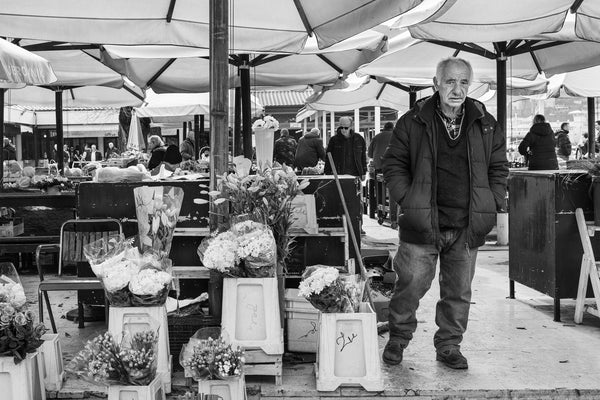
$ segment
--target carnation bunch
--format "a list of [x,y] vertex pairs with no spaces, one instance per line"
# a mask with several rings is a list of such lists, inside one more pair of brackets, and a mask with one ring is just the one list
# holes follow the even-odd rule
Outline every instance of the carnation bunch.
[[317,265],[308,267],[303,274],[299,287],[299,296],[305,297],[312,305],[320,311],[326,313],[350,313],[355,312],[358,308],[360,300],[360,285],[351,279],[342,279],[337,268]]
[[129,342],[119,345],[109,332],[100,335],[87,343],[82,351],[77,354],[67,367],[67,371],[77,375],[88,381],[104,385],[147,385],[156,377],[156,348],[159,335],[154,331],[150,330],[133,334]]
[[217,339],[209,338],[194,346],[192,356],[182,359],[182,366],[197,380],[226,379],[230,377],[234,377],[241,376],[243,370],[244,358],[244,352],[238,347],[233,348],[231,344],[227,344],[222,337]]

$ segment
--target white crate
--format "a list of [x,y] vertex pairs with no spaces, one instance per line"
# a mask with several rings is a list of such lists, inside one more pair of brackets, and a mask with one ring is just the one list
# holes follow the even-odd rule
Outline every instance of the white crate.
[[128,331],[132,333],[153,329],[153,324],[159,323],[158,336],[157,367],[157,375],[161,377],[166,394],[171,392],[171,380],[172,362],[169,345],[167,313],[164,304],[163,306],[145,307],[115,307],[111,306],[109,310],[109,320],[108,331],[117,339],[124,331]]
[[228,335],[230,342],[234,345],[249,349],[261,349],[268,355],[284,354],[283,331],[281,326],[277,278],[225,278],[223,286],[222,328]]
[[287,344],[287,350],[293,352],[297,352],[316,353],[318,340],[318,310],[286,308]]
[[40,348],[40,368],[43,368],[43,377],[46,389],[52,391],[58,391],[61,389],[65,374],[64,371],[61,345],[58,334],[46,334],[41,337],[44,342]]
[[166,400],[166,396],[160,377],[157,376],[148,386],[134,386],[114,385],[108,386],[108,400]]
[[361,303],[359,313],[319,313],[319,337],[316,368],[315,366],[317,391],[334,391],[341,385],[359,385],[368,391],[383,391],[383,386],[378,347],[377,324],[376,315],[368,303]]
[[198,383],[198,394],[207,394],[218,395],[224,400],[242,400],[246,399],[245,379],[243,375],[239,378],[224,380],[200,380]]
[[0,382],[1,396],[2,400],[46,400],[46,394],[42,374],[40,370],[40,361],[37,352],[32,354],[28,354],[25,359],[18,364],[14,363],[13,357],[0,357]]

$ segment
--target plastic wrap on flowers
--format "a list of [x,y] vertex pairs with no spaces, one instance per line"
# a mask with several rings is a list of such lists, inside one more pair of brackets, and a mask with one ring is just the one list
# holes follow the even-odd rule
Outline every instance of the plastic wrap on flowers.
[[197,331],[190,339],[188,343],[183,345],[180,355],[180,362],[186,372],[196,380],[210,380],[217,379],[224,380],[241,376],[243,372],[243,366],[245,361],[243,350],[238,347],[235,348],[229,344],[227,339],[219,335],[218,329],[214,328],[204,328]]
[[208,268],[224,274],[235,274],[239,259],[237,255],[237,236],[232,231],[226,231],[220,233],[215,236],[210,236],[203,239],[197,249],[197,253],[203,265]]
[[359,303],[356,299],[359,297],[358,293],[360,293],[359,286],[354,280],[347,280],[340,278],[337,268],[317,265],[308,267],[303,274],[299,287],[299,296],[305,297],[315,308],[324,313],[352,313],[356,311]]
[[261,223],[248,220],[234,225],[232,229],[238,237],[238,243],[237,254],[240,260],[244,260],[244,269],[248,277],[271,277],[275,276],[275,269],[277,261],[277,246],[271,228]]
[[164,258],[158,258],[155,254],[147,253],[141,259],[141,264],[139,267],[139,272],[131,277],[129,284],[129,289],[131,293],[131,301],[133,306],[152,306],[163,305],[166,301],[172,283],[171,260]]
[[140,251],[143,253],[150,249],[165,256],[169,255],[172,242],[172,238],[179,214],[184,194],[183,189],[179,187],[167,186],[142,186],[134,189],[134,196],[136,207],[136,212],[140,242]]
[[123,367],[127,374],[129,384],[142,386],[149,385],[154,379],[156,375],[157,365],[157,350],[158,334],[157,330],[148,330],[125,335],[121,344],[121,350],[119,354]]

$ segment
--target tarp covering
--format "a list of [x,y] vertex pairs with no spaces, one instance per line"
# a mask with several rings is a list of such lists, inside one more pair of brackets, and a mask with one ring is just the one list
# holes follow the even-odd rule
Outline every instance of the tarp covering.
[[7,41],[0,38],[0,88],[13,88],[17,85],[21,84],[25,85],[41,85],[51,83],[58,80],[47,60]]

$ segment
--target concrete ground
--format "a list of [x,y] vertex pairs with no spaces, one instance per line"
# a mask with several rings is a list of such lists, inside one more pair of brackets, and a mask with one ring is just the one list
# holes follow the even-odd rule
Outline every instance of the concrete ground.
[[[439,290],[437,279],[421,303],[418,313],[419,324],[413,340],[405,352],[403,363],[395,368],[382,364],[385,388],[382,393],[369,393],[360,388],[344,388],[331,392],[316,392],[313,363],[285,363],[284,368],[283,386],[275,386],[272,379],[249,377],[247,383],[249,398],[284,399],[343,397],[347,398],[370,397],[440,399],[600,399],[600,319],[586,314],[582,326],[573,323],[574,300],[561,300],[562,323],[553,322],[552,298],[516,283],[516,299],[508,299],[508,247],[496,246],[490,241],[479,252],[477,269],[473,285],[473,295],[469,327],[462,346],[463,353],[469,359],[469,369],[461,371],[451,370],[436,362],[432,336],[435,331],[434,312]],[[75,293],[59,293],[50,294],[59,327],[65,360],[70,360],[86,341],[105,329],[104,323],[87,323],[85,329],[78,329],[77,324],[65,319],[64,314],[75,307]],[[365,216],[364,235],[361,240],[366,253],[396,249],[397,233]],[[74,398],[94,398],[105,395],[105,390],[69,377],[60,393],[49,393],[49,397]],[[29,301],[36,301],[37,275],[23,275]],[[183,377],[179,374],[173,378],[177,394],[185,391]],[[379,350],[381,354],[387,340],[387,333],[379,337]]]

